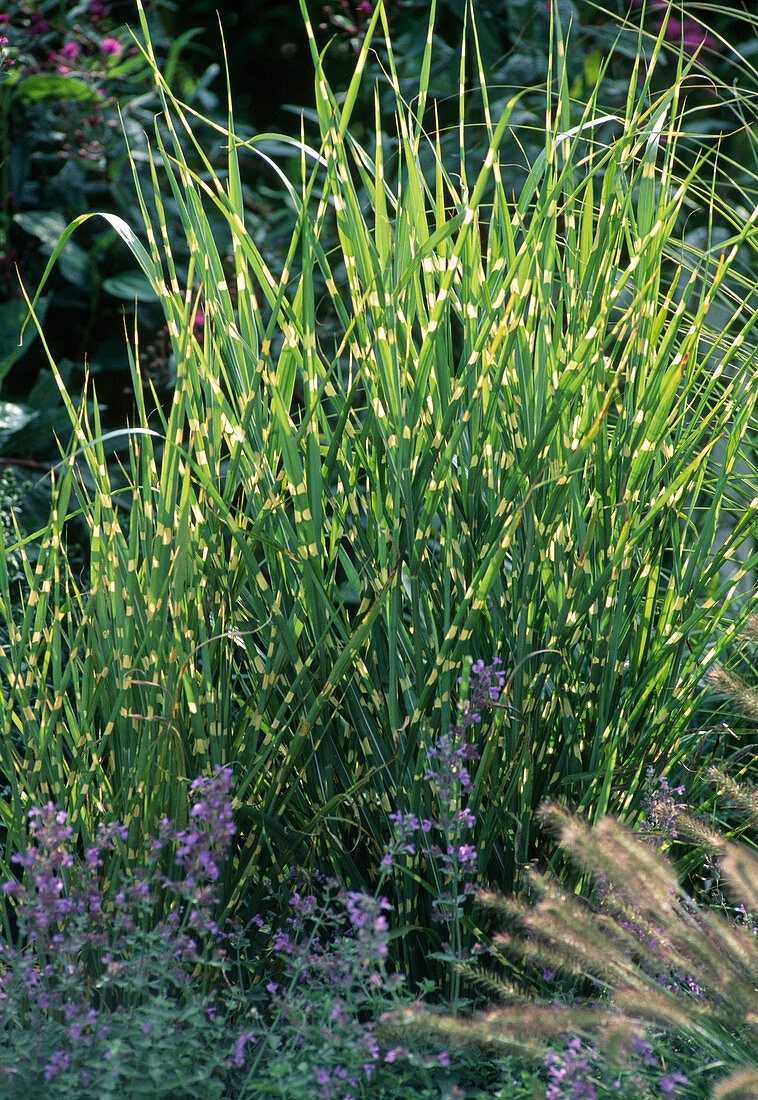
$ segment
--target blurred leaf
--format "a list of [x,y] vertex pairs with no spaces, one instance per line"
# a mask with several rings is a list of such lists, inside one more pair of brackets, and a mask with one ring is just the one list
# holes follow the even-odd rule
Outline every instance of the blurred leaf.
[[103,289],[108,293],[120,299],[131,302],[135,300],[142,302],[156,302],[156,294],[149,281],[141,272],[135,270],[107,278],[102,285]]
[[[18,458],[57,458],[59,453],[56,437],[64,443],[71,434],[71,422],[62,401],[55,377],[51,371],[42,369],[25,402],[14,407],[24,411],[25,415],[23,419],[17,417],[7,425],[7,431],[0,433],[0,451]],[[74,363],[67,359],[61,361],[59,368],[61,380],[68,384],[74,372]],[[88,414],[92,409],[92,404],[88,402]]]
[[0,449],[2,449],[7,439],[28,424],[35,416],[34,410],[30,409],[29,406],[8,402],[0,401]]
[[149,70],[146,66],[143,58],[137,54],[132,56],[127,56],[124,60],[109,68],[108,75],[110,80],[122,79],[128,76],[144,75],[147,80],[149,74]]
[[100,103],[101,99],[96,89],[80,80],[55,73],[37,73],[19,82],[15,95],[25,102],[34,103],[50,99],[65,101],[74,101],[82,103]]
[[199,34],[203,33],[202,28],[194,27],[177,36],[172,43],[165,64],[165,77],[168,83],[171,84],[176,74],[180,55],[185,46],[194,38]]
[[[14,222],[27,232],[39,239],[43,246],[42,251],[46,254],[52,253],[66,228],[67,223],[62,214],[54,211],[28,211],[15,214]],[[86,287],[89,281],[92,265],[87,252],[80,246],[68,239],[60,252],[61,272],[68,281],[79,287]]]

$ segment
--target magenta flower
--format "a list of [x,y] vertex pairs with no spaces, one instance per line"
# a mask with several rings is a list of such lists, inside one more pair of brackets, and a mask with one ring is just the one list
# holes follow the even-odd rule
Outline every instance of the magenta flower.
[[123,47],[119,41],[111,37],[107,37],[101,41],[101,50],[103,54],[117,57],[121,54]]
[[74,42],[69,42],[64,45],[60,51],[60,57],[66,60],[74,60],[78,57],[80,50],[78,43]]
[[[686,17],[682,20],[672,14],[668,20],[664,34],[664,38],[669,42],[675,45],[681,43],[685,53],[692,54],[700,49],[715,50],[715,39],[694,19]],[[657,34],[663,24],[663,20],[658,20],[652,27]]]

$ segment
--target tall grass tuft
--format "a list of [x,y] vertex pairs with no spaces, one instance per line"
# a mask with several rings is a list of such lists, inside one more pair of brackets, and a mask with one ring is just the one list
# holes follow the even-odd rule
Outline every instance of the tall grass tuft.
[[[751,248],[758,211],[734,217],[726,244],[697,253],[681,245],[684,212],[703,198],[699,161],[682,174],[676,157],[686,67],[680,63],[670,89],[652,101],[649,92],[660,39],[646,71],[638,59],[623,109],[602,115],[595,92],[575,125],[559,24],[545,91],[544,151],[525,171],[520,194],[505,194],[498,146],[518,121],[518,94],[495,116],[482,71],[473,19],[467,44],[480,75],[474,91],[461,84],[460,105],[477,95],[489,146],[482,162],[444,162],[428,87],[436,17],[433,3],[418,87],[410,99],[399,86],[383,4],[374,11],[349,86],[340,96],[330,87],[303,4],[313,58],[319,129],[311,142],[280,138],[301,165],[297,185],[273,160],[269,135],[238,141],[229,100],[228,127],[206,133],[227,146],[227,171],[219,178],[203,152],[204,118],[178,101],[156,67],[141,6],[142,43],[164,110],[138,156],[149,158],[154,190],[140,194],[142,227],[105,214],[156,291],[171,335],[177,378],[170,408],[153,407],[132,356],[137,412],[118,466],[94,404],[77,406],[50,360],[75,432],[54,475],[51,515],[27,567],[20,617],[0,558],[0,614],[8,618],[9,640],[0,653],[0,767],[8,792],[0,807],[9,851],[23,841],[26,810],[51,798],[90,844],[100,820],[121,820],[129,829],[127,859],[140,861],[142,840],[165,814],[182,823],[191,779],[231,763],[242,842],[225,871],[223,907],[253,912],[294,866],[331,873],[355,889],[374,889],[395,813],[444,818],[426,760],[457,719],[457,679],[467,658],[503,662],[503,693],[481,714],[470,796],[480,872],[509,888],[536,850],[535,811],[548,794],[592,813],[638,811],[646,764],[678,761],[692,746],[688,726],[702,673],[727,643],[740,612],[734,593],[756,555],[734,562],[758,516],[758,494],[741,472],[755,428],[755,293],[729,297],[736,251]],[[270,270],[246,227],[240,180],[258,155],[277,168],[297,224],[282,269]],[[396,931],[428,929],[438,864],[431,840],[422,843],[392,885]],[[375,133],[361,144],[350,129],[369,49],[383,38],[395,116],[376,114]],[[89,526],[89,569],[82,577],[67,564],[67,523],[78,512]],[[401,938],[400,962],[411,976],[423,969],[426,939]],[[729,307],[723,332],[709,329],[710,307],[722,299]],[[187,269],[176,268],[172,245],[181,233],[190,249]],[[724,541],[715,534],[726,509],[739,513]],[[211,214],[225,225],[225,240],[211,230]],[[54,260],[81,218],[67,227]],[[166,221],[169,197],[179,221]]]

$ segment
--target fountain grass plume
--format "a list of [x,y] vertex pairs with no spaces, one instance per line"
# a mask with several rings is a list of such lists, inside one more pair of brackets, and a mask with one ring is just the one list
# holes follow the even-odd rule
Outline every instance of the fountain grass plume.
[[[534,1000],[512,984],[503,983],[499,991],[501,1005],[469,1018],[403,1009],[399,1025],[444,1038],[445,1042],[506,1048],[538,1059],[557,1043],[570,1038],[599,1043],[609,1057],[621,1059],[631,1052],[630,1041],[654,1032],[689,1046],[689,1057],[710,1070],[713,1097],[750,1097],[758,1081],[758,1024],[755,1013],[755,990],[758,985],[758,857],[752,848],[727,838],[692,812],[680,807],[674,818],[676,836],[703,847],[718,870],[730,904],[701,905],[682,889],[672,860],[652,844],[649,833],[635,833],[608,815],[593,824],[552,803],[541,810],[542,822],[580,870],[590,898],[565,888],[550,875],[529,872],[532,903],[490,891],[479,893],[480,902],[505,918],[508,929],[494,936],[497,952],[520,959],[530,973],[562,974],[575,988],[593,991],[567,1003]],[[709,776],[723,794],[757,820],[755,790],[713,768]],[[466,964],[460,973],[497,996],[498,979]]]

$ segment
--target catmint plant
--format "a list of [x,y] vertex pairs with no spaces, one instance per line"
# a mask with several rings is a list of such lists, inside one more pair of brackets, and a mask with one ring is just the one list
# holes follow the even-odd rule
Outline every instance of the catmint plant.
[[290,915],[279,929],[272,931],[268,1012],[270,1027],[251,1059],[245,1086],[255,1089],[255,1081],[287,1082],[287,1095],[299,1094],[324,1100],[347,1100],[372,1082],[383,1060],[373,1023],[394,1001],[403,980],[401,976],[387,973],[389,926],[386,914],[390,907],[387,900],[342,888],[334,879],[317,883],[318,898],[310,886],[299,884],[290,897]]
[[569,1041],[562,1054],[551,1052],[547,1055],[544,1062],[548,1076],[548,1083],[545,1093],[545,1100],[561,1100],[565,1097],[569,1097],[573,1100],[597,1100],[596,1082],[591,1062],[595,1053],[594,1049],[587,1050],[583,1048],[581,1040],[575,1037]]
[[109,884],[102,879],[103,853],[123,846],[128,831],[117,822],[102,825],[92,846],[78,854],[75,834],[65,812],[50,804],[29,812],[30,844],[15,860],[19,878],[2,884],[6,903],[16,911],[17,943],[0,943],[0,1022],[5,1040],[0,1048],[0,1097],[130,1097],[191,1096],[202,1085],[204,1097],[222,1096],[232,1075],[244,1064],[245,1051],[252,1045],[251,1012],[234,991],[211,979],[227,970],[226,933],[213,920],[217,899],[215,887],[234,832],[229,796],[231,768],[219,768],[212,777],[196,779],[191,785],[192,809],[185,829],[163,820],[158,837],[148,842],[146,868],[125,872],[118,883]]
[[645,787],[642,799],[643,816],[640,831],[662,841],[678,839],[677,819],[687,808],[687,804],[681,801],[685,793],[685,786],[672,787],[666,777],[656,776],[653,767],[647,767]]
[[546,1079],[545,1100],[602,1100],[606,1097],[631,1098],[639,1100],[643,1097],[675,1097],[683,1095],[682,1088],[690,1083],[687,1075],[677,1070],[664,1070],[659,1054],[649,1040],[637,1034],[633,1041],[626,1066],[616,1065],[599,1051],[596,1045],[584,1042],[577,1036],[570,1039],[561,1050],[552,1050],[542,1059]]

